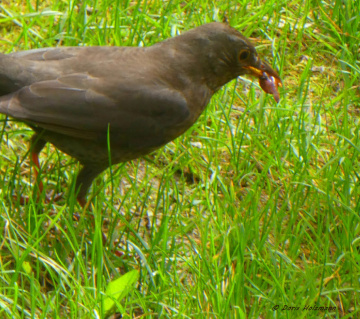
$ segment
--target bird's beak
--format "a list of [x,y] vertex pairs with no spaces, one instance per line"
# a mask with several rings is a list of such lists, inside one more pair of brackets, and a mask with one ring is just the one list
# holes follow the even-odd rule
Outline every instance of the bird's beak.
[[263,62],[259,58],[258,62],[258,66],[254,67],[255,66],[250,66],[244,67],[250,71],[250,74],[259,78],[259,83],[261,87],[265,92],[273,95],[276,102],[279,102],[280,96],[278,91],[278,87],[282,87],[282,82],[280,77],[277,72],[272,69],[267,63]]

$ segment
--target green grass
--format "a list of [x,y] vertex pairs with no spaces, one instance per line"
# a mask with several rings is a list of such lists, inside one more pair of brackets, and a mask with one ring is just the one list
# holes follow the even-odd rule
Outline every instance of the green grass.
[[[104,301],[109,283],[135,268],[139,273],[139,280],[111,312],[121,312],[124,318],[357,318],[360,311],[360,237],[359,140],[360,18],[359,1],[176,1],[67,1],[15,1],[3,0],[0,5],[0,34],[1,53],[58,45],[149,45],[207,22],[223,20],[224,14],[230,24],[252,39],[259,53],[280,71],[284,83],[279,106],[250,79],[242,78],[230,83],[218,92],[196,124],[182,136],[150,156],[109,169],[95,181],[88,198],[92,198],[92,212],[82,212],[74,197],[74,177],[80,168],[78,164],[49,145],[41,154],[42,168],[41,177],[48,192],[65,192],[63,200],[46,204],[36,201],[36,190],[27,158],[27,143],[32,133],[24,124],[2,120],[0,159],[0,248],[0,318],[105,318]],[[31,199],[28,204],[21,206],[12,194],[27,194]],[[336,307],[330,311],[302,310],[305,306]],[[102,244],[101,231],[107,232],[108,240]],[[282,310],[286,305],[300,310]],[[78,222],[72,218],[75,212],[80,216]]]

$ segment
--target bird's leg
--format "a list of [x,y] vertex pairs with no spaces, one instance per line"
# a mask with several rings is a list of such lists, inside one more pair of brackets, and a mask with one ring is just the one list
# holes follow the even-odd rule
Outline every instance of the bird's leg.
[[77,199],[77,200],[79,204],[83,209],[87,203],[86,199],[83,197],[79,198],[78,196]]
[[[39,180],[40,167],[39,158],[39,154],[44,147],[46,143],[47,142],[43,139],[42,139],[40,134],[35,133],[32,137],[31,139],[30,148],[31,155],[30,160],[31,160],[31,164],[33,164],[35,169],[35,185],[37,185],[37,201],[38,201],[43,190],[43,184],[41,180],[40,178]],[[50,200],[46,197],[45,201],[47,202]]]
[[35,165],[35,182],[38,186],[38,197],[39,197],[43,190],[43,184],[41,180],[38,180],[39,173],[40,171],[39,156],[39,152],[32,150],[31,153],[31,163]]
[[[37,201],[39,200],[40,196],[44,189],[43,184],[40,178],[39,177],[40,171],[39,154],[44,147],[47,141],[41,138],[41,133],[35,133],[32,137],[30,141],[30,165],[33,165],[35,170],[35,185],[37,185]],[[29,202],[29,197],[27,196],[20,196],[19,201],[20,199],[20,204],[24,205],[25,204]],[[53,200],[55,201],[60,199],[62,195],[56,195]],[[50,199],[46,195],[45,200],[46,202],[50,202]],[[19,197],[16,195],[12,196],[17,199]]]
[[77,177],[76,184],[75,188],[78,193],[77,194],[77,200],[81,207],[85,207],[87,203],[86,199],[86,195],[92,183],[96,176],[100,174],[104,169],[96,167],[90,166],[84,164],[83,168],[82,168]]
[[[87,202],[86,197],[87,192],[96,176],[102,172],[105,168],[100,168],[96,166],[95,167],[87,165],[84,164],[83,168],[82,168],[77,177],[76,184],[75,188],[78,193],[77,194],[77,200],[80,205],[83,209],[83,211],[85,211],[89,208],[89,211],[91,211],[91,207],[89,207],[89,206],[90,202]],[[107,237],[103,231],[102,234],[102,239],[103,243],[105,243],[107,239]],[[92,216],[92,219],[93,223],[95,222],[94,220],[94,216]]]
[[[29,146],[31,156],[30,159],[30,165],[33,164],[35,165],[35,182],[38,186],[38,199],[43,189],[43,184],[41,180],[38,183],[38,177],[40,170],[39,158],[39,154],[45,145],[46,141],[42,139],[40,135],[36,133],[32,136],[30,143],[30,148]],[[19,201],[20,199],[20,204],[24,205],[25,204],[29,202],[29,197],[27,196],[20,196]],[[18,198],[17,194],[12,196],[17,199]]]
[[[39,154],[44,147],[46,143],[46,141],[45,140],[41,138],[41,134],[36,133],[32,136],[31,141],[30,147],[31,155],[31,163],[34,164],[35,168],[35,184],[37,185],[38,189],[38,193],[37,200],[39,200],[41,194],[44,188],[41,179],[39,179],[40,168],[39,159]],[[54,196],[52,200],[56,202],[57,201],[62,198],[62,194],[58,194]],[[45,202],[51,202],[50,198],[46,195],[45,198]]]

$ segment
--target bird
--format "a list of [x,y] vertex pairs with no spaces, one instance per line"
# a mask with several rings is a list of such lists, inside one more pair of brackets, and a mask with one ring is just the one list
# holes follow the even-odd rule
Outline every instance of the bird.
[[[258,78],[261,88],[274,96],[277,103],[280,98],[277,88],[282,86],[281,77],[268,64],[260,59],[255,48],[249,40],[234,28],[225,23],[213,22],[202,25],[150,46],[138,47],[110,46],[56,47],[35,49],[7,54],[0,53],[0,113],[26,124],[35,132],[30,140],[30,152],[32,164],[36,166],[35,174],[40,170],[39,154],[48,141],[63,152],[78,160],[82,166],[75,182],[78,203],[83,207],[87,204],[86,196],[94,178],[112,165],[133,160],[162,147],[182,134],[194,124],[217,91],[228,82],[242,75],[252,75]],[[41,192],[43,188],[40,180],[38,185]]]

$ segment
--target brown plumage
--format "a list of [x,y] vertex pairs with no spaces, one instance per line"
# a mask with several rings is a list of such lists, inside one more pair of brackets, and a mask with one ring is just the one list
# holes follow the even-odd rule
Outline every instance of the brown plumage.
[[83,167],[77,178],[78,201],[84,206],[87,191],[95,177],[109,166],[109,146],[111,155],[111,164],[128,161],[149,153],[176,138],[193,125],[208,103],[215,92],[226,83],[240,75],[250,74],[267,79],[263,83],[268,84],[269,78],[274,79],[268,92],[278,96],[277,87],[282,83],[277,73],[259,59],[255,49],[251,43],[235,29],[220,23],[210,23],[196,28],[180,35],[148,47],[71,47],[49,48],[25,51],[6,55],[0,53],[0,112],[29,125],[35,132],[31,144],[32,160],[38,166],[38,154],[48,141],[62,151],[79,160]]

